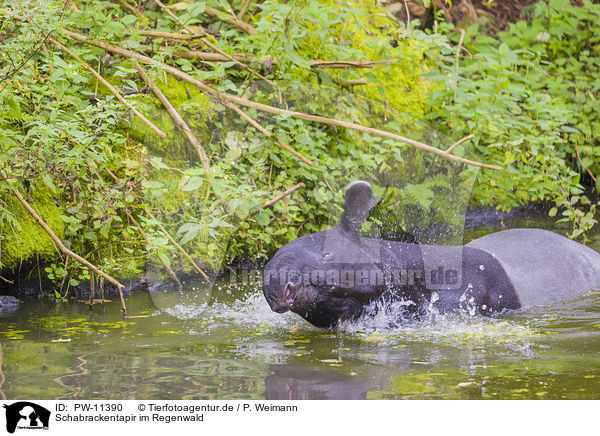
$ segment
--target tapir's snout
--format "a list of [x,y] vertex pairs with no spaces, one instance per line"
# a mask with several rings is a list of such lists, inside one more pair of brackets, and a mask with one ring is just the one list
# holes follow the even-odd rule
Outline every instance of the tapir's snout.
[[263,285],[263,292],[268,303],[271,309],[272,310],[277,313],[284,313],[290,310],[290,306],[283,298],[277,297],[283,293],[279,292],[272,292],[275,290],[270,290],[271,286]]
[[271,309],[277,313],[283,313],[289,311],[296,293],[297,286],[282,275],[277,267],[277,262],[273,262],[274,265],[267,264],[264,275],[263,284],[263,293]]

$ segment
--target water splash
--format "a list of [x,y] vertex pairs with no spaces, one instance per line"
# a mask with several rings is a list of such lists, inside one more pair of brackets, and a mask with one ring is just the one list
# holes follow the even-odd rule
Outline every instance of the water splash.
[[374,303],[363,317],[351,322],[343,322],[338,326],[339,330],[368,342],[384,346],[395,346],[408,343],[428,343],[456,347],[486,348],[492,347],[498,351],[506,351],[529,354],[534,339],[540,335],[536,330],[522,323],[499,317],[485,317],[475,313],[468,304],[463,308],[454,312],[441,314],[435,307],[435,301],[431,301],[424,316],[419,320],[407,319],[404,309],[408,302],[395,302],[384,304],[380,302]]

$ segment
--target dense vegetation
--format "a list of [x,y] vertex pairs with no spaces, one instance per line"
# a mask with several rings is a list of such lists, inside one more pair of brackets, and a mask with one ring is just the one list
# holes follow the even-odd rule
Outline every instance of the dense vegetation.
[[[373,1],[237,1],[215,0],[210,2],[108,1],[18,1],[3,5],[0,14],[0,161],[7,178],[0,181],[0,271],[9,272],[28,262],[56,283],[61,295],[90,277],[88,268],[57,252],[55,244],[14,196],[19,191],[66,247],[111,274],[122,278],[172,268],[171,275],[195,271],[187,255],[205,270],[218,270],[226,263],[265,256],[297,235],[324,229],[336,215],[343,185],[359,176],[373,181],[383,201],[370,224],[380,227],[390,221],[405,229],[419,216],[440,221],[453,221],[448,198],[479,203],[505,209],[537,201],[554,203],[549,212],[573,223],[572,237],[583,238],[596,222],[600,149],[597,133],[600,123],[597,71],[600,66],[600,5],[585,1],[578,7],[565,0],[536,3],[528,18],[491,38],[474,23],[463,32],[443,20],[441,9],[435,28],[419,30],[419,20],[403,21]],[[281,113],[266,112],[251,102],[354,123],[410,137],[441,149],[468,135],[475,135],[455,148],[453,155],[503,167],[502,171],[457,163],[392,139]],[[151,89],[155,85],[186,122],[195,140],[177,123]],[[126,106],[98,79],[100,75],[128,102]],[[274,204],[266,202],[294,186],[295,191]],[[229,95],[253,104],[232,105]],[[154,60],[136,62],[131,52]],[[148,119],[147,123],[132,113],[131,106]],[[186,74],[201,84],[182,79]],[[467,186],[457,195],[457,185]]]

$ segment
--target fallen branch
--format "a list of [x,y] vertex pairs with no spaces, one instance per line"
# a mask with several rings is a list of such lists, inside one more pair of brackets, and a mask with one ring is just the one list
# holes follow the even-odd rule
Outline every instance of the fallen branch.
[[334,83],[343,88],[347,89],[351,89],[355,86],[360,85],[364,85],[368,84],[367,80],[363,79],[350,79],[346,80],[329,75],[328,76],[330,80]]
[[70,37],[81,42],[99,47],[111,52],[119,54],[127,58],[132,58],[144,63],[160,66],[164,70],[196,86],[199,90],[212,97],[219,100],[227,100],[233,103],[270,113],[286,115],[296,118],[345,128],[396,140],[453,160],[467,164],[497,170],[502,170],[501,166],[486,164],[455,156],[445,151],[417,141],[388,132],[373,128],[363,126],[353,123],[299,112],[291,111],[255,102],[229,94],[220,92],[210,87],[203,82],[178,69],[138,53],[102,42],[91,40],[80,34],[63,29],[64,33]]
[[243,21],[236,16],[227,14],[219,11],[207,5],[205,11],[209,15],[210,15],[243,31],[247,33],[252,35],[257,33],[253,26]]
[[3,169],[0,169],[0,175],[8,185],[14,188],[12,191],[23,206],[27,211],[46,232],[61,251],[65,255],[72,258],[85,266],[92,271],[101,276],[116,286],[118,289],[121,301],[123,317],[127,315],[127,311],[123,294],[124,286],[118,281],[98,268],[82,257],[65,247],[61,240],[53,232],[46,223],[34,210],[14,186]]
[[309,61],[309,66],[312,68],[371,68],[376,65],[380,64],[393,63],[397,61],[396,59],[388,59],[390,60],[366,61],[321,61],[313,60]]
[[118,100],[129,108],[132,112],[161,137],[165,138],[166,134],[156,126],[142,114],[129,104],[120,93],[88,64],[80,58],[73,52],[61,43],[50,36],[48,40],[60,48],[79,62],[99,80]]
[[309,165],[313,165],[313,163],[295,150],[290,147],[277,138],[275,135],[264,128],[255,120],[248,115],[234,104],[232,103],[225,103],[225,106],[233,110],[258,130],[266,136],[276,141],[280,146],[289,151],[296,156]]
[[191,60],[197,59],[202,61],[223,62],[230,62],[232,58],[237,61],[242,62],[247,62],[253,60],[250,56],[244,55],[239,55],[227,56],[217,53],[206,52],[195,50],[175,50],[174,54],[175,56]]
[[210,169],[210,165],[208,157],[204,149],[190,128],[161,91],[151,79],[150,77],[143,67],[137,62],[135,62],[135,66],[139,74],[166,109],[171,117],[181,128],[186,135],[188,139],[195,149],[201,161],[203,167],[208,173]]
[[282,199],[286,197],[297,190],[305,187],[305,183],[301,182],[284,192],[280,194],[271,200],[265,203],[258,209],[254,211],[253,211],[252,215],[258,214],[257,213],[261,210],[263,210],[270,207]]
[[174,33],[140,29],[136,32],[141,36],[147,36],[155,38],[160,38],[182,40],[191,40],[195,39],[202,38],[202,36],[197,34],[188,34]]
[[154,216],[151,211],[147,210],[146,212],[150,218],[154,221],[161,230],[191,264],[202,276],[206,280],[210,283],[210,280],[207,274],[202,270],[185,250],[176,241],[158,220]]

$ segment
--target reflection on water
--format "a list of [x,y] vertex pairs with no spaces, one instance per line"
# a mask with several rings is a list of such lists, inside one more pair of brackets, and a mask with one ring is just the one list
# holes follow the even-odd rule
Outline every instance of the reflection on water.
[[376,382],[370,379],[348,375],[338,374],[332,371],[313,366],[285,365],[271,365],[269,370],[273,373],[265,379],[265,399],[274,400],[294,400],[317,399],[322,400],[367,399],[367,393],[376,387]]
[[[431,398],[466,399],[495,398],[600,398],[600,291],[592,291],[576,299],[547,307],[538,307],[489,318],[461,313],[438,315],[434,306],[425,320],[398,323],[393,306],[375,317],[343,325],[336,331],[317,330],[292,313],[280,315],[271,311],[261,295],[259,284],[224,285],[212,292],[222,297],[210,303],[204,286],[199,283],[187,283],[185,293],[137,294],[128,298],[129,319],[122,321],[117,302],[95,306],[91,312],[85,304],[30,301],[12,314],[0,318],[0,398],[67,399],[379,399]],[[598,238],[593,248],[600,250]]]

